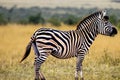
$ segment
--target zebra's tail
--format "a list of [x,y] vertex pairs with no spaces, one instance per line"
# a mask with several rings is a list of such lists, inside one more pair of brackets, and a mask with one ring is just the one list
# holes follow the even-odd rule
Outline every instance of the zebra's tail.
[[20,63],[25,59],[27,58],[30,53],[32,44],[35,40],[36,39],[32,37],[26,48],[25,54],[24,55],[20,62]]

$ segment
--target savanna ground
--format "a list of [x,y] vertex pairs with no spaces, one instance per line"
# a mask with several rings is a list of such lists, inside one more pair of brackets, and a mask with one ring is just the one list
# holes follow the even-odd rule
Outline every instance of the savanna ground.
[[[0,26],[0,80],[34,80],[34,69],[33,65],[34,61],[34,54],[32,49],[30,56],[22,63],[19,63],[19,62],[23,55],[27,44],[28,43],[31,36],[34,32],[34,31],[43,26],[39,25],[35,26],[36,25],[22,25],[10,24],[6,26]],[[110,37],[99,35],[95,40],[84,60],[83,65],[83,71],[85,79],[86,80],[120,80],[120,33],[119,33],[114,37]],[[42,66],[42,71],[47,79],[48,80],[74,80],[74,75],[76,62],[76,58],[66,59],[65,60],[57,59],[51,56],[49,56],[47,60]],[[75,27],[63,25],[60,27],[51,27],[51,25],[46,25],[44,26],[60,30],[71,30],[75,29]]]

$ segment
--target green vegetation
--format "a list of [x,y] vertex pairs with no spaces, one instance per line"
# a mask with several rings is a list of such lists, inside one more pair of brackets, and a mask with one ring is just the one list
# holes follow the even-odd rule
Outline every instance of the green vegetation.
[[[60,26],[62,22],[63,23],[69,25],[75,25],[79,22],[81,18],[86,16],[94,12],[100,10],[96,8],[89,9],[81,8],[80,9],[76,8],[62,8],[58,7],[54,8],[41,8],[37,7],[27,8],[18,8],[15,6],[11,7],[13,8],[8,9],[4,7],[0,7],[0,26],[1,24],[3,25],[9,23],[27,24],[42,24],[49,23],[53,25],[54,26]],[[107,9],[107,13],[110,17],[110,21],[116,26],[118,25],[119,28],[120,16],[120,10],[118,9]]]
[[8,23],[7,22],[4,18],[3,14],[0,14],[0,25],[4,25]]
[[56,18],[53,17],[49,19],[48,22],[52,24],[54,26],[61,26],[61,24],[60,20],[59,20]]
[[115,25],[117,25],[118,21],[116,16],[115,15],[111,15],[110,18],[110,22],[111,22]]
[[117,26],[118,28],[119,30],[120,28],[120,20]]
[[73,15],[67,15],[67,17],[63,19],[64,24],[70,25],[74,25],[77,24],[80,19]]
[[41,13],[38,13],[38,14],[34,16],[30,16],[28,20],[28,23],[37,24],[44,24],[45,22],[44,18],[41,16]]

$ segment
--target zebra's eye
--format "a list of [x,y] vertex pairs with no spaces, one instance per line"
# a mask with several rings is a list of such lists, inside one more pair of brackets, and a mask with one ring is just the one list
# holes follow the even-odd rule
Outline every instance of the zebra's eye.
[[105,26],[109,23],[106,21],[105,24]]

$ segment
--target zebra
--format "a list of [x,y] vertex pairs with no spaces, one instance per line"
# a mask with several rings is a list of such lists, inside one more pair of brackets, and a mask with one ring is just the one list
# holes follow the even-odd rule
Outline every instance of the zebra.
[[100,10],[102,11],[98,11],[88,16],[81,21],[78,25],[76,29],[77,30],[63,31],[47,28],[41,28],[35,31],[35,32],[32,36],[29,43],[28,44],[26,48],[25,54],[24,55],[20,62],[21,62],[26,58],[27,58],[30,52],[31,48],[31,46],[33,47],[35,54],[35,59],[34,63],[35,71],[35,80],[46,80],[43,74],[39,71],[41,66],[45,61],[48,56],[51,55],[57,58],[62,59],[67,59],[72,57],[76,57],[77,61],[76,62],[75,79],[76,80],[78,80],[78,76],[80,73],[81,80],[85,80],[84,79],[82,71],[82,63],[84,59],[85,55],[88,51],[93,42],[98,34],[100,34],[108,36],[113,36],[117,34],[117,29],[109,22],[109,18],[110,17],[106,16],[106,10]]

